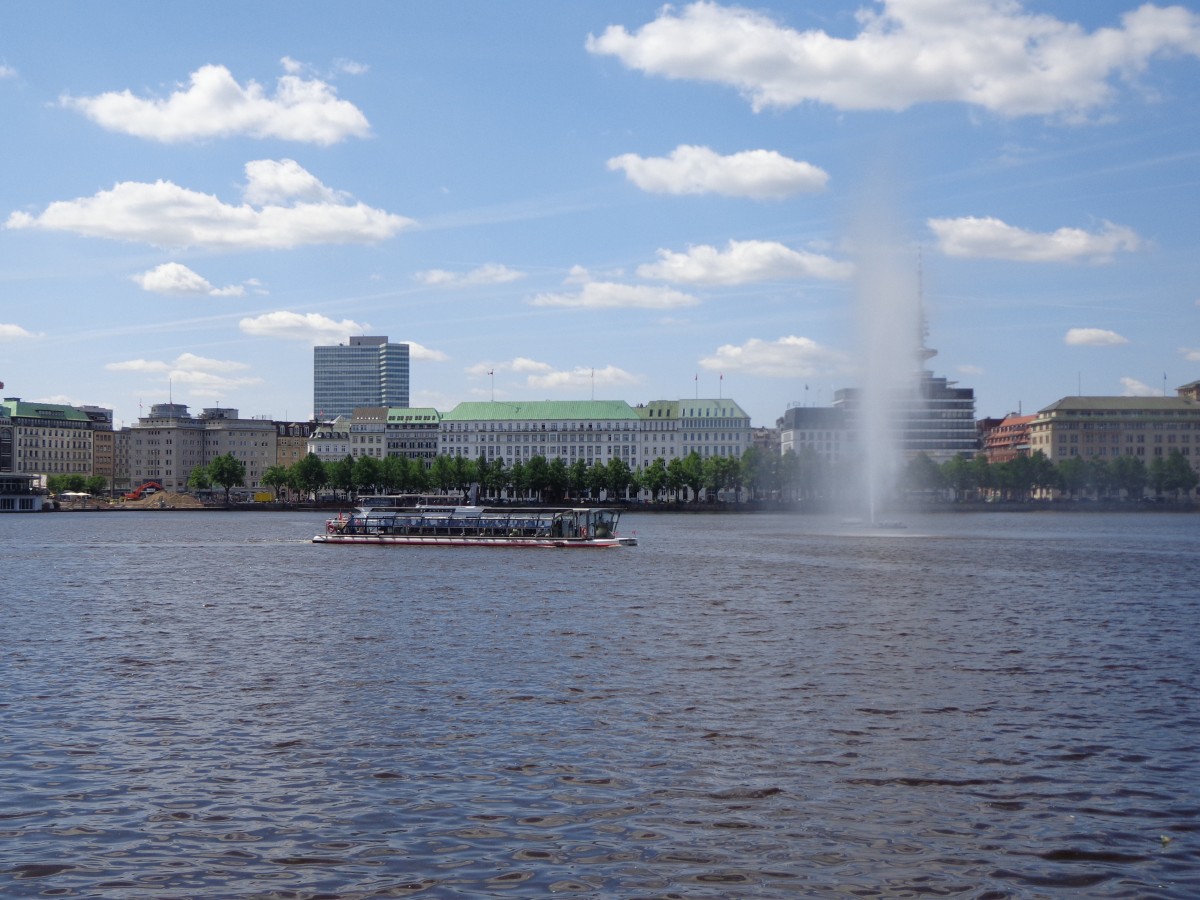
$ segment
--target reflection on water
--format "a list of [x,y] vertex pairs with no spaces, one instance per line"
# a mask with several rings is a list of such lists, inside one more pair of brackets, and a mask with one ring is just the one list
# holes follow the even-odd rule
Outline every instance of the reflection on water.
[[1200,517],[1161,515],[951,515],[912,520],[889,532],[801,517],[626,516],[642,546],[605,553],[313,546],[319,515],[170,513],[0,516],[10,554],[0,618],[0,884],[4,896],[158,897],[579,896],[663,897],[870,896],[1195,896],[1200,890],[1197,687],[1200,680],[1195,553]]

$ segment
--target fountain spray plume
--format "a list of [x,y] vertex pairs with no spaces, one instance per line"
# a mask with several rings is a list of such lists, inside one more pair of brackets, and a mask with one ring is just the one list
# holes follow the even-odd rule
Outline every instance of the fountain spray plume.
[[907,414],[919,402],[918,391],[923,324],[917,275],[917,256],[878,194],[870,210],[860,215],[855,238],[857,321],[860,342],[859,399],[857,414],[853,417],[859,443],[865,506],[873,525],[885,504],[895,496],[903,463],[902,452]]

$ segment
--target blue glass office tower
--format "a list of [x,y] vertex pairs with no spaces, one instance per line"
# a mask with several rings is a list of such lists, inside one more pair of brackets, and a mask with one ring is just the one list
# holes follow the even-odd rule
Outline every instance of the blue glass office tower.
[[389,343],[387,336],[358,336],[349,338],[348,344],[314,347],[314,416],[321,421],[330,421],[340,415],[350,416],[356,407],[404,408],[409,406],[409,345],[400,343]]

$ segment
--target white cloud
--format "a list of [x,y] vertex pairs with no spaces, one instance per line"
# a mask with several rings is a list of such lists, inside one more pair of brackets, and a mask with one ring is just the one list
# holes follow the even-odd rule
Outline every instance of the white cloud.
[[700,359],[700,365],[707,370],[724,372],[739,372],[751,375],[774,378],[814,377],[846,371],[847,360],[844,354],[820,345],[806,337],[786,336],[773,341],[752,338],[739,346],[729,344],[718,347],[714,355]]
[[282,63],[287,74],[279,78],[273,96],[252,80],[240,86],[226,66],[206,64],[191,74],[188,84],[164,98],[138,99],[128,90],[104,93],[91,97],[60,97],[61,106],[78,111],[105,129],[167,143],[239,136],[282,139],[324,145],[335,144],[349,137],[369,137],[371,127],[363,113],[352,103],[337,98],[336,90],[320,80],[300,77],[300,65],[285,57]]
[[638,383],[640,378],[611,364],[601,368],[577,367],[571,370],[552,371],[541,374],[532,374],[527,377],[526,382],[529,387],[549,390],[568,389],[577,390],[584,387],[597,386],[610,387],[632,385]]
[[965,375],[972,375],[976,376],[984,374],[984,370],[980,367],[973,365],[961,365],[957,367],[958,373]]
[[314,313],[301,314],[288,311],[277,311],[254,317],[243,318],[238,325],[242,332],[252,336],[304,341],[316,345],[329,345],[347,341],[351,335],[369,334],[370,326],[350,320],[335,321],[322,315]]
[[1128,377],[1122,377],[1120,381],[1123,387],[1121,396],[1134,397],[1141,397],[1162,396],[1161,390],[1153,388],[1138,380]]
[[18,325],[10,323],[0,323],[0,341],[4,341],[29,339],[37,336]]
[[1095,328],[1070,328],[1064,338],[1065,344],[1073,346],[1113,346],[1129,343],[1126,338],[1110,330]]
[[854,274],[852,265],[820,255],[793,249],[774,241],[731,241],[724,252],[707,245],[690,247],[686,253],[658,249],[659,262],[640,266],[637,270],[639,277],[692,284],[713,285],[733,285],[757,282],[791,280],[802,278],[844,279]]
[[172,262],[163,264],[153,269],[129,277],[146,291],[167,295],[202,295],[218,297],[227,296],[241,296],[245,294],[244,286],[238,285],[216,288],[202,276],[182,264]]
[[416,273],[416,278],[423,284],[440,287],[466,287],[507,283],[526,278],[526,273],[511,269],[503,265],[490,263],[464,273],[459,273],[438,269],[427,270]]
[[129,360],[105,364],[104,368],[108,371],[153,373],[169,371],[170,365],[163,361],[140,359]]
[[1191,362],[1200,362],[1200,348],[1179,348],[1179,352],[1183,355],[1185,359]]
[[1076,24],[1024,11],[1016,0],[881,0],[881,10],[861,9],[859,34],[847,39],[816,30],[796,31],[759,12],[702,1],[679,10],[665,5],[657,19],[631,33],[622,26],[610,26],[598,37],[588,35],[587,51],[615,56],[628,67],[669,78],[715,82],[737,87],[757,110],[817,102],[848,110],[879,109],[902,110],[916,103],[956,101],[976,105],[1002,115],[1061,115],[1077,118],[1109,103],[1115,95],[1110,79],[1144,70],[1155,56],[1175,54],[1200,55],[1200,17],[1180,6],[1161,8],[1148,3],[1122,16],[1121,25],[1088,32]]
[[410,360],[417,360],[435,362],[443,362],[449,359],[448,355],[442,351],[426,347],[413,341],[406,340],[400,342],[408,345]]
[[657,309],[669,309],[697,305],[700,301],[694,296],[667,288],[652,286],[631,285],[609,282],[587,282],[577,294],[539,294],[529,301],[533,306],[603,309],[628,308]]
[[707,147],[680,145],[667,157],[644,158],[631,153],[611,158],[606,165],[611,170],[623,170],[629,180],[644,191],[663,194],[699,194],[714,193],[728,196],[767,199],[783,198],[797,193],[823,190],[829,178],[826,172],[806,162],[793,160],[774,151],[752,149],[723,157]]
[[369,70],[369,66],[365,64],[349,59],[339,58],[334,61],[334,65],[339,72],[351,75],[358,76],[366,74]]
[[245,163],[246,185],[243,190],[243,197],[246,202],[256,206],[264,206],[294,202],[328,203],[332,204],[346,202],[346,196],[325,186],[314,176],[292,159],[277,160],[256,160]]
[[929,219],[927,223],[938,239],[940,251],[948,256],[1001,259],[1028,262],[1106,262],[1117,252],[1132,252],[1141,248],[1144,242],[1130,229],[1107,221],[1099,232],[1064,227],[1050,233],[1032,232],[1010,225],[996,218],[963,217],[950,219]]
[[236,206],[224,203],[215,196],[196,192],[162,180],[152,183],[122,182],[91,197],[51,203],[39,216],[14,211],[6,222],[6,228],[65,231],[88,236],[144,242],[163,247],[205,247],[219,249],[283,249],[312,244],[374,243],[415,225],[412,220],[343,199],[291,160],[247,162],[246,202]]
[[16,69],[6,64],[0,64],[0,79],[15,78],[18,74]]
[[559,370],[549,363],[517,356],[511,360],[498,362],[484,361],[468,367],[465,372],[472,377],[486,377],[498,374],[525,375],[524,382],[528,388],[548,390],[589,388],[593,386],[620,386],[637,384],[641,378],[610,364],[601,368],[578,366],[570,370]]
[[491,375],[496,372],[531,373],[548,373],[553,371],[553,367],[548,363],[541,362],[523,357],[517,357],[509,361],[495,363],[486,361],[472,365],[466,369],[466,374],[474,376],[484,376]]
[[234,389],[262,383],[262,379],[255,376],[245,376],[238,374],[250,368],[246,363],[202,357],[191,353],[182,353],[172,361],[149,360],[141,358],[106,364],[104,368],[109,371],[149,375],[164,375],[171,384],[188,386],[193,394],[199,396],[212,396]]

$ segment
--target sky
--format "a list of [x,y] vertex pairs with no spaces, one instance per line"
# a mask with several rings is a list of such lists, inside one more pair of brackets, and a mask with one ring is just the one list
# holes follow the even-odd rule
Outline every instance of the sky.
[[[0,6],[0,380],[5,398],[107,407],[126,426],[161,402],[237,408],[242,416],[306,421],[312,416],[312,346],[372,334],[411,344],[411,405],[448,409],[470,400],[734,398],[758,425],[772,425],[789,405],[826,405],[865,370],[860,333],[875,304],[922,300],[934,373],[976,391],[978,417],[1033,412],[1067,395],[1157,395],[1200,377],[1200,7],[1119,0],[776,0],[769,4],[631,2],[255,2],[78,4],[47,0]],[[882,282],[874,265],[883,243],[892,264]]]

